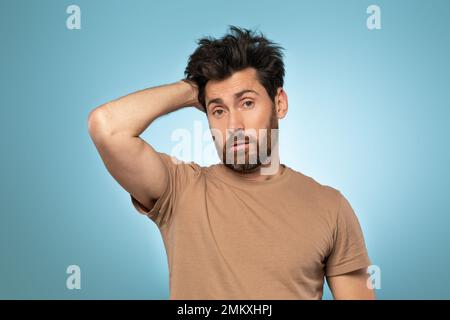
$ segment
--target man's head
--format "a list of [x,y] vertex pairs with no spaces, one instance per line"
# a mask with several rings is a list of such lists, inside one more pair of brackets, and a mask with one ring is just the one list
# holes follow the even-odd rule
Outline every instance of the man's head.
[[[257,169],[262,163],[266,163],[271,154],[271,148],[277,144],[271,129],[278,130],[278,120],[284,117],[287,111],[287,96],[283,89],[284,73],[284,64],[282,58],[281,48],[261,35],[257,35],[253,31],[230,26],[230,32],[220,39],[204,38],[198,41],[199,46],[190,57],[185,71],[186,79],[194,82],[198,88],[198,100],[205,109],[210,127],[220,156],[225,165],[239,172],[251,172]],[[232,145],[244,141],[250,144],[236,147]]]

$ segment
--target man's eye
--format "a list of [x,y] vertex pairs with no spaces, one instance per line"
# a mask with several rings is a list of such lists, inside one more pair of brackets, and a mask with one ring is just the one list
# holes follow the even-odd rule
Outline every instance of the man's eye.
[[213,114],[217,116],[219,116],[223,114],[223,110],[222,109],[218,109],[214,111]]
[[254,103],[252,102],[254,101],[248,100],[245,102],[244,103],[245,107],[252,107]]

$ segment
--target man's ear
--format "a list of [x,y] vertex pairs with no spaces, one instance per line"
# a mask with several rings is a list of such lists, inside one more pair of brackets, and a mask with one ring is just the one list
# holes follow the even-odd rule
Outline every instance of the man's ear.
[[275,97],[275,104],[276,114],[278,119],[281,119],[285,117],[288,111],[288,99],[287,94],[282,87],[277,88],[277,93]]

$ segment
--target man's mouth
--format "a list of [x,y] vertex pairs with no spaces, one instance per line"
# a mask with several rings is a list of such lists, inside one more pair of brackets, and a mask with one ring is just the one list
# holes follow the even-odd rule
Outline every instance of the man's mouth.
[[239,150],[242,149],[248,148],[249,142],[250,141],[238,141],[240,142],[235,142],[231,147],[230,149],[233,151]]
[[237,146],[243,144],[247,144],[250,142],[246,141],[238,141],[240,142],[236,142],[232,145],[235,146]]

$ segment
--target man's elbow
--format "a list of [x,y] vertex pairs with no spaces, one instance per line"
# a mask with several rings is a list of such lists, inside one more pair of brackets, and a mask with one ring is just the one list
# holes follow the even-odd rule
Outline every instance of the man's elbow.
[[110,135],[111,132],[106,109],[107,105],[102,105],[94,109],[89,113],[87,121],[88,129],[89,134],[94,141],[98,141],[104,137]]

